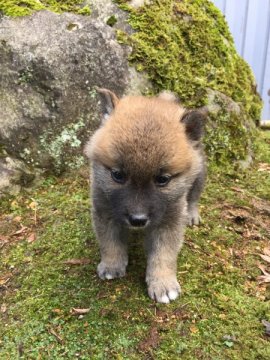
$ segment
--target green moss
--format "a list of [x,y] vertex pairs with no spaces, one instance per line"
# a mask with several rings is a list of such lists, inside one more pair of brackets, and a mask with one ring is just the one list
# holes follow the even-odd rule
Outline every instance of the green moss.
[[[216,360],[235,359],[270,359],[269,341],[265,335],[261,320],[270,320],[269,295],[264,285],[259,285],[257,277],[260,273],[258,262],[268,265],[258,255],[264,247],[269,247],[268,216],[262,212],[261,201],[269,200],[270,172],[258,170],[261,164],[257,162],[249,170],[238,173],[231,169],[224,171],[211,167],[207,184],[201,203],[202,226],[187,229],[186,240],[178,260],[178,276],[183,291],[180,298],[168,305],[156,304],[148,298],[144,277],[145,271],[145,258],[140,241],[130,243],[130,259],[126,278],[103,282],[96,276],[96,267],[100,257],[89,215],[88,183],[84,179],[72,176],[64,179],[49,178],[39,188],[1,202],[0,222],[2,239],[8,238],[8,243],[3,242],[1,247],[0,278],[0,358],[4,360],[17,359],[20,348],[20,359],[144,359],[181,359],[185,360],[202,359]],[[264,133],[263,138],[259,138],[260,157],[257,161],[270,163],[270,134]],[[88,258],[89,264],[76,266],[66,265],[65,260]],[[89,308],[90,312],[82,317],[71,315],[71,308]],[[155,327],[157,332],[157,342],[151,341],[151,331]],[[19,221],[28,229],[20,234],[12,235],[21,228]],[[242,211],[243,223],[236,222],[238,211]],[[26,240],[34,231],[37,240],[31,242]],[[233,190],[237,183],[238,191]],[[9,282],[3,284],[7,277]]]
[[112,27],[116,24],[117,20],[116,16],[114,15],[113,15],[109,17],[106,22],[107,24],[108,25]]
[[91,14],[91,10],[89,6],[87,5],[85,6],[79,10],[78,9],[78,14],[85,15],[89,15]]
[[59,1],[55,0],[0,0],[0,12],[8,16],[23,16],[32,14],[34,11],[43,10],[49,10],[57,13],[66,12],[72,12],[84,15],[89,15],[91,12],[89,6],[82,6],[86,2],[83,0],[63,0]]
[[[168,0],[153,0],[150,4],[137,9],[131,8],[126,0],[119,0],[118,2],[122,8],[130,12],[129,23],[137,31],[130,36],[120,31],[118,35],[119,41],[131,45],[133,50],[130,56],[130,62],[140,71],[145,71],[153,83],[155,92],[165,89],[171,90],[177,94],[184,105],[188,107],[198,107],[207,104],[207,89],[211,88],[225,94],[239,104],[242,110],[242,115],[228,120],[224,111],[212,117],[212,121],[217,123],[216,131],[209,134],[207,143],[209,150],[215,149],[217,144],[223,148],[222,160],[242,158],[246,155],[246,151],[249,146],[251,133],[254,133],[254,127],[250,124],[251,129],[245,131],[246,123],[259,120],[261,111],[262,103],[256,91],[255,81],[251,70],[247,64],[237,53],[230,32],[222,14],[209,0],[184,0],[180,1]],[[216,157],[220,159],[220,150]]]
[[[255,124],[248,123],[246,114],[239,108],[228,112],[230,104],[226,98],[220,94],[216,94],[214,99],[211,100],[219,107],[218,111],[213,113],[209,113],[208,121],[206,125],[206,132],[204,140],[205,148],[210,161],[220,164],[225,164],[229,161],[230,162],[237,160],[241,160],[245,158],[251,150],[251,143],[254,150],[255,149],[254,140],[258,134],[255,128]],[[238,167],[238,162],[234,164]]]

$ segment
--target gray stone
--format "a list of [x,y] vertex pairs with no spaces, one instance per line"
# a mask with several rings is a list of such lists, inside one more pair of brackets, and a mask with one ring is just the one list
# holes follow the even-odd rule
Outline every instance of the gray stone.
[[218,91],[209,88],[207,89],[208,99],[208,103],[207,107],[208,111],[214,115],[217,115],[221,109],[220,101],[221,102],[222,100],[222,106],[225,107],[227,112],[229,113],[233,113],[237,115],[241,115],[241,110],[240,106],[229,97],[222,93]]
[[59,174],[63,171],[80,167],[85,161],[82,155],[82,147],[93,130],[97,127],[100,117],[100,104],[96,96],[95,86],[106,87],[121,95],[125,93],[137,93],[149,86],[145,77],[129,67],[127,59],[130,49],[119,45],[116,39],[115,30],[106,24],[106,18],[112,11],[124,24],[125,14],[109,1],[102,1],[111,5],[109,9],[104,6],[106,13],[102,15],[101,7],[94,11],[92,16],[88,17],[66,13],[61,15],[45,11],[38,12],[31,16],[13,19],[5,17],[0,20],[0,64],[1,68],[0,79],[0,144],[9,157],[22,161],[28,166],[36,168],[45,173],[51,172]]
[[88,1],[90,5],[91,11],[92,16],[99,20],[103,23],[107,24],[107,21],[112,17],[114,17],[116,21],[114,25],[113,26],[114,29],[118,29],[123,30],[129,34],[133,32],[127,21],[127,19],[126,12],[122,11],[120,11],[118,6],[115,3],[110,0],[101,0],[97,1],[95,0],[88,0]]
[[19,193],[22,187],[26,187],[30,185],[37,176],[37,172],[30,169],[24,162],[17,159],[7,156],[4,158],[0,159],[0,198],[8,194],[15,195]]

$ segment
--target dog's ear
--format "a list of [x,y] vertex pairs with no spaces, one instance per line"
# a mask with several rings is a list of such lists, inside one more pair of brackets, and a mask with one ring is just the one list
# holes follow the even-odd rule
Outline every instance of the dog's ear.
[[195,141],[199,141],[203,135],[204,133],[205,122],[206,122],[207,111],[203,109],[199,110],[186,110],[181,120],[181,121],[185,126],[185,130],[187,135],[190,140]]
[[100,88],[96,87],[97,92],[101,94],[102,104],[102,109],[104,116],[104,118],[103,123],[113,111],[117,105],[119,101],[119,99],[114,92],[104,88]]

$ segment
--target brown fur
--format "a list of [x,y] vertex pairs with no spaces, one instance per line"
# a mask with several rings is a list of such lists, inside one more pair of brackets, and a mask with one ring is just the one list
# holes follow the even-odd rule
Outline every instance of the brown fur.
[[[103,279],[124,276],[128,260],[127,249],[127,241],[130,225],[130,218],[134,216],[147,219],[146,226],[142,226],[142,233],[145,237],[145,244],[148,260],[146,280],[150,297],[160,302],[168,302],[176,298],[180,290],[176,277],[176,267],[177,255],[182,243],[184,229],[187,219],[191,224],[199,221],[197,202],[202,189],[205,171],[203,153],[200,145],[201,127],[201,115],[197,112],[188,112],[176,102],[175,96],[170,93],[163,93],[156,97],[129,96],[119,100],[115,94],[105,89],[99,90],[107,99],[106,110],[110,112],[85,148],[85,152],[92,162],[93,181],[92,188],[94,226],[100,246],[102,259],[98,267],[98,274]],[[171,179],[165,187],[154,183],[158,174],[168,175]],[[123,184],[113,180],[112,170],[123,171],[126,177]]]
[[145,175],[145,172],[154,173],[158,167],[162,168],[169,173],[173,175],[184,171],[189,168],[192,161],[194,161],[195,155],[190,144],[187,139],[185,132],[184,126],[179,120],[183,115],[185,110],[173,102],[156,98],[134,97],[126,97],[119,102],[109,121],[95,134],[91,148],[88,154],[92,159],[97,159],[105,165],[109,167],[117,166],[123,159],[134,172]]

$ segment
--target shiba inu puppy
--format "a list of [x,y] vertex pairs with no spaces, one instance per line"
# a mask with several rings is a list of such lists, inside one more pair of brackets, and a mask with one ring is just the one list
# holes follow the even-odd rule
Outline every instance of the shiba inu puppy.
[[92,217],[97,238],[100,246],[101,260],[97,268],[100,279],[111,279],[125,276],[128,260],[128,236],[134,229],[141,232],[145,239],[145,248],[147,256],[146,282],[149,296],[158,302],[167,303],[177,298],[180,292],[180,286],[176,278],[177,256],[183,242],[183,235],[186,224],[199,224],[199,215],[197,205],[203,186],[206,172],[204,156],[201,141],[206,114],[197,110],[187,110],[180,106],[172,93],[165,92],[156,97],[130,96],[119,99],[111,90],[99,89],[105,100],[106,113],[100,127],[94,134],[84,149],[91,162]]

